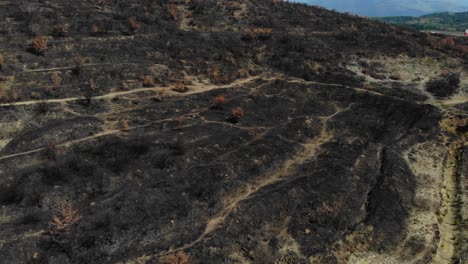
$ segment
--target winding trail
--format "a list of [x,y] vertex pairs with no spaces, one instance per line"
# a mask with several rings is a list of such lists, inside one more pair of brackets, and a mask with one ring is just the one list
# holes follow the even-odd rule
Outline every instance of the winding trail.
[[[92,97],[91,100],[98,100],[112,98],[120,96],[125,95],[149,91],[167,90],[167,94],[173,96],[184,96],[196,94],[206,92],[211,90],[220,89],[225,89],[230,88],[250,82],[258,79],[262,79],[261,75],[246,78],[226,85],[199,85],[187,86],[191,89],[185,93],[180,93],[170,90],[176,86],[160,86],[139,88],[127,91],[112,92],[105,94]],[[64,98],[44,100],[33,100],[16,102],[10,103],[6,103],[0,104],[0,106],[19,106],[39,104],[47,103],[45,104],[60,103],[83,100],[85,97],[67,97],[69,98]]]
[[[265,75],[261,74],[243,79],[224,85],[188,85],[189,91],[182,93],[171,90],[176,87],[174,85],[166,86],[143,87],[125,91],[117,91],[91,97],[91,100],[96,100],[107,99],[116,97],[126,95],[150,91],[164,91],[166,96],[181,97],[198,94],[214,90],[231,88],[257,80],[262,80],[269,81],[280,80],[284,78],[284,76],[271,77],[269,78]],[[84,97],[69,97],[65,98],[52,99],[42,100],[44,99],[23,101],[8,103],[4,103],[0,104],[0,107],[13,106],[23,106],[39,104],[48,104],[63,103],[84,100]],[[348,88],[360,92],[367,92],[379,96],[385,96],[403,100],[403,99],[369,90],[360,88],[346,86],[341,84],[329,83],[324,83],[312,81],[306,81],[302,79],[291,78],[289,79],[285,79],[286,82],[300,84],[312,84],[324,86],[328,86]]]

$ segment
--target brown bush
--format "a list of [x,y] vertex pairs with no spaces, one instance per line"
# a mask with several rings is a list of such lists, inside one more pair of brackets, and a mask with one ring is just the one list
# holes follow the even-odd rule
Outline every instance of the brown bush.
[[73,71],[74,74],[79,75],[81,72],[83,64],[88,60],[86,58],[79,55],[75,55],[77,56],[72,57],[72,61],[75,65]]
[[60,86],[62,82],[63,79],[62,78],[60,74],[61,73],[55,72],[54,71],[51,75],[51,79],[53,84],[56,88]]
[[131,29],[135,31],[140,29],[141,28],[141,24],[140,24],[132,18],[128,18],[127,21],[129,24],[131,28]]
[[34,53],[41,55],[45,53],[48,49],[48,41],[46,37],[42,36],[39,36],[34,39],[33,39],[31,43],[31,47]]
[[91,34],[93,35],[97,35],[101,33],[101,31],[97,25],[96,24],[92,24],[91,28],[90,29]]
[[1,53],[0,55],[0,66],[2,66],[4,62],[4,57]]
[[178,83],[176,83],[172,89],[174,91],[180,93],[185,93],[189,91],[190,90],[187,86],[180,82]]
[[213,83],[217,84],[220,83],[221,79],[220,70],[218,66],[216,65],[209,70],[209,77]]
[[61,24],[59,24],[54,27],[54,31],[57,36],[62,37],[66,36],[68,34],[69,30],[69,25],[65,23]]
[[4,87],[0,84],[0,102],[4,101],[6,99],[7,95],[7,93]]
[[[53,160],[55,161],[59,155],[63,154],[63,149],[59,148],[60,142],[53,140],[49,142],[48,143],[46,147],[46,155],[49,160]],[[38,106],[43,107],[47,107],[47,104],[41,104]],[[47,110],[47,108],[45,108],[44,111],[45,113]]]
[[2,86],[0,84],[0,102],[11,103],[12,103],[16,102],[19,98],[18,93],[14,90],[11,89],[7,90]]
[[191,256],[182,251],[179,251],[179,252],[169,255],[165,256],[161,258],[161,262],[164,264],[188,264],[192,263]]
[[155,85],[155,81],[154,77],[150,75],[147,75],[143,77],[143,86],[148,87],[154,87]]
[[177,6],[178,5],[173,4],[169,4],[167,7],[167,10],[172,19],[176,20],[178,18],[179,12]]
[[328,204],[327,202],[323,201],[322,205],[319,209],[319,212],[323,214],[331,216],[332,215],[336,215],[340,209],[341,209],[342,205],[341,203],[335,201],[332,205]]
[[455,42],[453,38],[451,37],[447,37],[443,39],[439,39],[431,36],[429,36],[429,40],[428,38],[431,47],[434,48],[438,49],[451,48],[455,46]]
[[61,233],[69,231],[81,218],[78,208],[77,210],[74,205],[67,201],[60,201],[56,206],[54,210],[54,215],[53,213],[52,219],[49,223],[49,231],[52,233]]
[[220,105],[220,104],[224,104],[226,101],[226,100],[225,96],[221,95],[217,96],[216,96],[214,100],[215,104]]
[[237,108],[232,109],[231,113],[231,117],[238,120],[239,119],[245,115],[245,114],[244,110],[240,107],[235,107]]
[[248,29],[244,29],[243,34],[244,32],[243,39],[246,40],[267,40],[271,38],[272,34],[272,29],[270,28],[246,28]]

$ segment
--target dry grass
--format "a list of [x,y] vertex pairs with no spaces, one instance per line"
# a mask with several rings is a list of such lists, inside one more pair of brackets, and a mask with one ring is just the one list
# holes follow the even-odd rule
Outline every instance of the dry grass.
[[62,78],[60,73],[58,72],[53,72],[51,75],[51,79],[54,86],[55,87],[57,88],[61,85],[63,78]]
[[188,264],[192,263],[191,256],[182,251],[179,251],[179,252],[169,255],[165,256],[161,258],[161,262],[164,264]]
[[61,233],[69,231],[81,218],[79,211],[73,204],[67,201],[60,201],[56,206],[54,210],[54,215],[53,213],[52,219],[49,223],[49,230],[53,233]]
[[272,29],[270,28],[246,28],[248,29],[244,29],[244,39],[249,40],[266,40],[272,37]]
[[33,51],[37,54],[41,55],[45,53],[48,49],[48,41],[46,37],[42,36],[39,36],[32,40],[31,45]]
[[154,77],[150,75],[147,75],[143,77],[143,86],[148,87],[154,87],[155,85],[155,79]]

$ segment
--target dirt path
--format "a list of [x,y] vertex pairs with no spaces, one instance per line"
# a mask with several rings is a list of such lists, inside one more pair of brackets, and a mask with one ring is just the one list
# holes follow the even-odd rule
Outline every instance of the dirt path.
[[[105,94],[97,96],[92,97],[91,100],[98,100],[111,98],[119,96],[137,93],[148,91],[166,90],[168,95],[175,96],[184,96],[207,92],[211,90],[220,89],[225,89],[244,84],[262,78],[262,76],[258,75],[247,78],[225,85],[201,85],[187,86],[190,90],[185,93],[179,93],[171,90],[175,86],[163,87],[164,86],[139,88],[127,91],[112,92]],[[57,103],[61,103],[73,101],[84,100],[84,97],[69,97],[67,98],[56,99],[42,100],[34,100],[0,104],[0,106],[15,106],[32,105],[46,103],[46,104]]]
[[457,97],[441,101],[442,105],[454,105],[466,103],[468,102],[468,96],[460,96],[462,97]]
[[[115,134],[123,131],[119,130],[110,130],[108,131],[104,131],[90,136],[65,142],[62,143],[57,145],[57,147],[67,147],[77,143],[94,139],[112,134]],[[44,147],[43,148],[39,148],[32,150],[24,152],[8,155],[0,157],[0,161],[3,160],[12,158],[31,154],[46,150],[48,148]]]

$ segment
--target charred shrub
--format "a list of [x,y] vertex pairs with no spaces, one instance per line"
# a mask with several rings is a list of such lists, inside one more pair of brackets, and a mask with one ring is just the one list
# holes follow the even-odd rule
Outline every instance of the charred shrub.
[[11,182],[7,183],[0,185],[0,204],[10,204],[15,203],[18,199],[19,198],[17,192],[17,186],[15,183]]
[[138,158],[149,151],[151,144],[150,140],[137,138],[130,140],[125,140],[118,138],[108,138],[110,139],[103,140],[100,144],[89,150],[90,158],[95,158],[100,161],[102,165],[103,165],[115,173],[119,173],[123,171],[133,163],[138,161]]
[[458,89],[460,81],[460,74],[458,73],[449,73],[451,74],[446,74],[439,77],[440,78],[433,79],[426,83],[426,90],[438,97],[446,97],[451,95]]
[[50,164],[45,166],[40,170],[42,175],[41,181],[45,184],[50,185],[54,185],[58,183],[62,183],[67,181],[65,174],[62,170],[60,165],[58,164]]
[[163,149],[156,151],[152,153],[152,158],[151,158],[154,165],[156,167],[162,170],[163,169],[165,169],[168,165],[169,160],[170,156],[170,151],[167,149],[163,148]]

